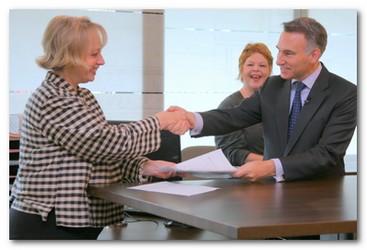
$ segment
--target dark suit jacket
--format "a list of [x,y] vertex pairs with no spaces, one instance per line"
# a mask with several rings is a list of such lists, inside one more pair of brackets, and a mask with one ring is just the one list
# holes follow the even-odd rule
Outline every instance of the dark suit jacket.
[[324,66],[308,96],[309,102],[304,105],[289,142],[287,144],[287,133],[290,98],[290,80],[285,80],[278,76],[272,76],[264,83],[263,87],[250,98],[246,99],[236,108],[230,109],[213,110],[200,113],[205,121],[201,134],[195,137],[223,134],[249,126],[259,122],[263,122],[265,151],[264,152],[264,159],[279,158],[283,166],[285,181],[314,178],[344,174],[344,156],[357,124],[357,86],[328,71]]

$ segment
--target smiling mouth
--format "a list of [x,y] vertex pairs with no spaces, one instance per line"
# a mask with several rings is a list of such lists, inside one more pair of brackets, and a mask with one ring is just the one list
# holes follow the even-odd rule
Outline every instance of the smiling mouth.
[[99,68],[92,68],[91,67],[90,72],[95,75],[98,69]]
[[261,77],[262,76],[255,75],[254,76],[250,76],[251,79],[260,79]]
[[282,71],[287,71],[291,69],[287,67],[286,67],[280,67],[281,72]]

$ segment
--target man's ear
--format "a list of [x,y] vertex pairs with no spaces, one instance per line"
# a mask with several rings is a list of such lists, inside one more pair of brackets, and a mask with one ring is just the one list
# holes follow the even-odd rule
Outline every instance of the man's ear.
[[316,48],[312,50],[310,54],[311,56],[311,61],[312,63],[316,63],[319,59],[321,56],[321,52],[319,48]]

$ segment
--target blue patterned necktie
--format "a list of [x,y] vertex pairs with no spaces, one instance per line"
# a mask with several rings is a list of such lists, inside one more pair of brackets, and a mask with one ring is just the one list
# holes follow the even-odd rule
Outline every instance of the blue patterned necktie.
[[298,117],[302,108],[301,98],[301,94],[300,96],[302,89],[306,86],[301,82],[296,82],[296,89],[292,105],[291,111],[289,116],[288,131],[288,135],[287,139],[289,140],[290,137],[292,133],[293,128],[294,128]]

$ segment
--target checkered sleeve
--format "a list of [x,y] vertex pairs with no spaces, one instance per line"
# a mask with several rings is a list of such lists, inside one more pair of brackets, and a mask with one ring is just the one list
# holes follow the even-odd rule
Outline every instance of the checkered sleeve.
[[160,146],[160,140],[159,123],[156,117],[147,118],[140,121],[129,124],[113,125],[107,124],[103,114],[96,100],[88,90],[83,90],[78,97],[53,96],[52,98],[48,98],[44,104],[41,114],[40,125],[42,133],[51,141],[60,146],[73,155],[81,159],[94,163],[113,163],[121,161],[123,159],[131,159],[146,154],[155,150]]

